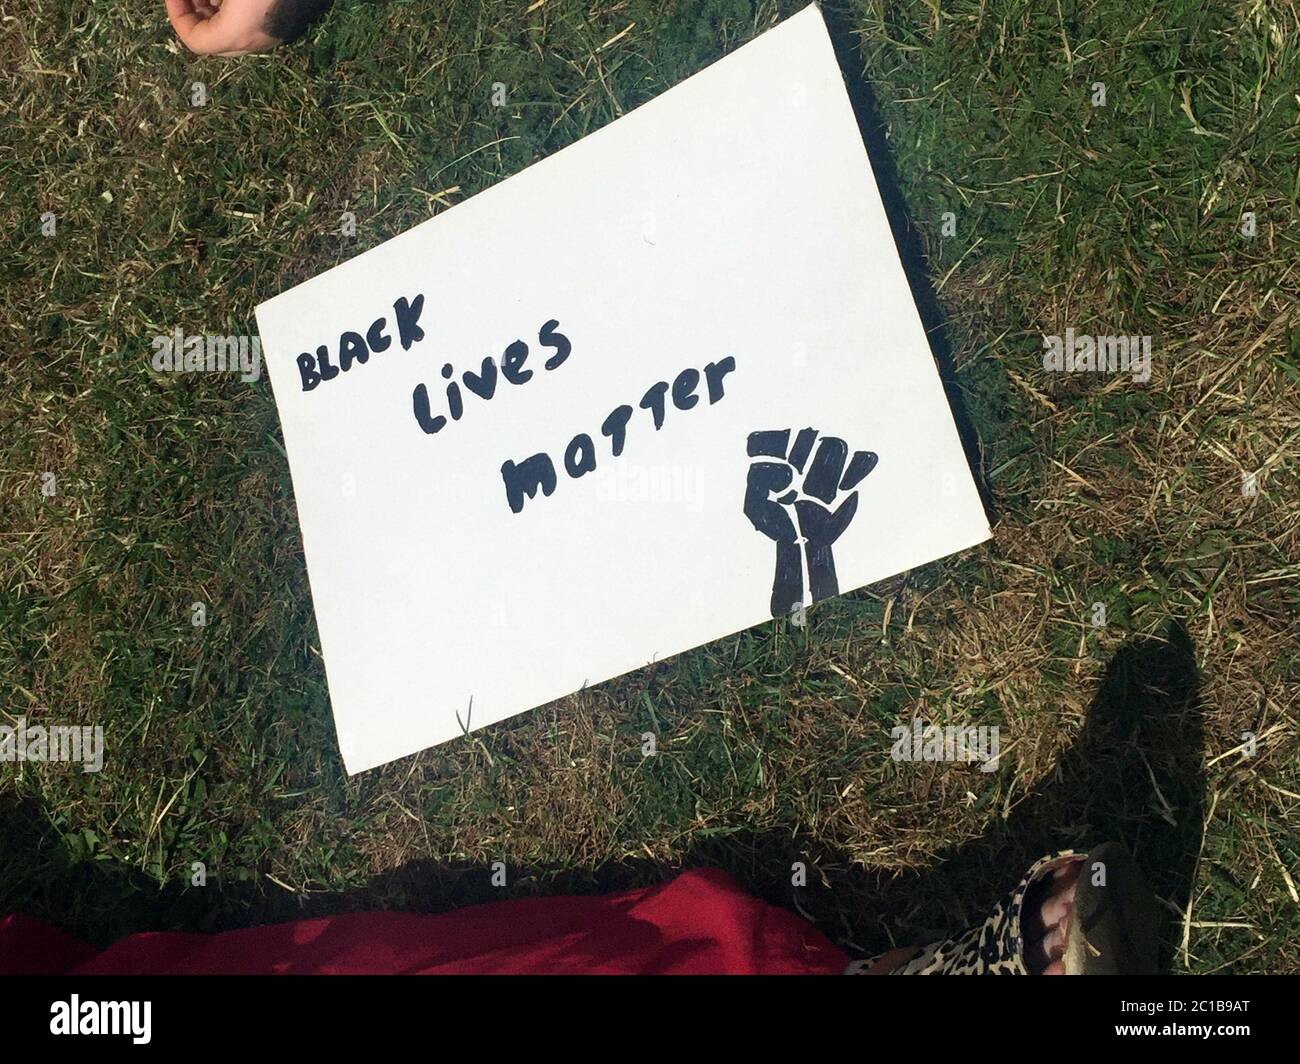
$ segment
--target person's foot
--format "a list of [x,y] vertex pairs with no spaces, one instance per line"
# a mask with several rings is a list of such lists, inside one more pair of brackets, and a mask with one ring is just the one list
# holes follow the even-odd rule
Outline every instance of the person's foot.
[[[1078,878],[1085,858],[1081,855],[1068,859],[1032,885],[1023,903],[1021,933],[1025,949],[1025,965],[1030,975],[1065,975],[1063,960],[1067,931],[1074,906]],[[906,963],[918,953],[916,947],[903,947],[881,955],[865,974],[887,974],[897,966]]]
[[1030,975],[1065,975],[1063,960],[1067,931],[1074,905],[1077,882],[1084,858],[1080,856],[1066,862],[1031,887],[1022,911],[1022,935],[1025,946],[1025,964]]

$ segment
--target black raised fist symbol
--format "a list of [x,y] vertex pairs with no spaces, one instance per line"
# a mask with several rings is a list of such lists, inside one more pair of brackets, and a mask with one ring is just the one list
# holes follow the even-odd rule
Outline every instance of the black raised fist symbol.
[[[747,454],[753,458],[773,458],[777,461],[755,461],[749,468],[743,511],[757,530],[777,542],[776,568],[770,609],[774,618],[787,614],[803,605],[805,560],[812,601],[833,597],[839,592],[831,548],[851,521],[858,507],[858,493],[853,490],[876,466],[879,456],[869,451],[856,451],[850,460],[845,440],[824,435],[818,443],[818,430],[805,427],[790,443],[791,429],[756,431],[747,436]],[[832,509],[839,495],[850,492]],[[799,487],[793,487],[797,476],[803,478]]]

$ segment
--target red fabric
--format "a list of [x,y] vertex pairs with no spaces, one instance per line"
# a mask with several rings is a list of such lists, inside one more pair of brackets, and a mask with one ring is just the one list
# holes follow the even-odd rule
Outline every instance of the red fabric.
[[95,950],[79,940],[43,922],[24,915],[11,915],[0,919],[0,974],[54,975],[68,972],[95,956]]
[[439,915],[383,912],[350,914],[213,934],[147,933],[131,935],[99,953],[43,923],[21,915],[0,919],[0,974],[174,974],[839,974],[850,959],[810,924],[791,913],[748,896],[721,870],[687,871],[664,885],[604,896],[525,899],[482,905]]

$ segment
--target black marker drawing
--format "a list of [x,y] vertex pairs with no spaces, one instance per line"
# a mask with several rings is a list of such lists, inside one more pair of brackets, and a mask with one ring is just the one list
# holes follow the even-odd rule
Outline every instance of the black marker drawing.
[[[858,494],[854,489],[875,467],[879,457],[871,451],[856,451],[850,460],[847,443],[841,439],[824,435],[817,443],[818,431],[805,427],[790,443],[791,429],[752,432],[747,438],[747,454],[752,458],[773,458],[777,461],[756,461],[749,467],[743,511],[756,530],[777,542],[776,565],[770,608],[773,617],[784,616],[803,605],[805,561],[812,601],[819,601],[839,594],[832,549],[857,512]],[[850,493],[832,510],[838,496],[845,491]],[[800,488],[793,487],[796,474],[803,476]]]

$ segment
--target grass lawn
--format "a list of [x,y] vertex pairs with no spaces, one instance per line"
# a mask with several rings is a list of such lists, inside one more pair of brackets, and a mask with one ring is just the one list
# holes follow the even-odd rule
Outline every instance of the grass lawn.
[[[1042,851],[1120,837],[1136,850],[1163,898],[1167,962],[1178,973],[1300,971],[1300,521],[1296,465],[1300,445],[1300,13],[1290,0],[896,0],[826,5],[926,320],[996,523],[990,544],[812,609],[805,628],[774,621],[351,780],[338,759],[287,465],[268,381],[152,372],[153,336],[170,333],[255,334],[254,304],[509,176],[648,100],[799,8],[770,0],[341,2],[303,42],[269,56],[196,59],[176,44],[159,1],[140,4],[0,3],[0,213],[4,284],[0,330],[0,723],[103,725],[107,756],[99,774],[60,764],[0,764],[0,908],[44,916],[98,943],[146,927],[216,928],[366,906],[441,909],[490,898],[652,883],[682,865],[720,864],[755,892],[806,914],[848,948],[880,949],[973,920]],[[999,726],[999,768],[892,761],[890,728],[919,716],[932,723]],[[1045,372],[1042,338],[1067,332],[1151,336],[1152,377]],[[341,213],[355,213],[356,236],[338,235]],[[658,756],[642,757],[642,733],[658,736]],[[491,885],[492,862],[505,862],[507,886]],[[491,262],[463,263],[491,285]]]

